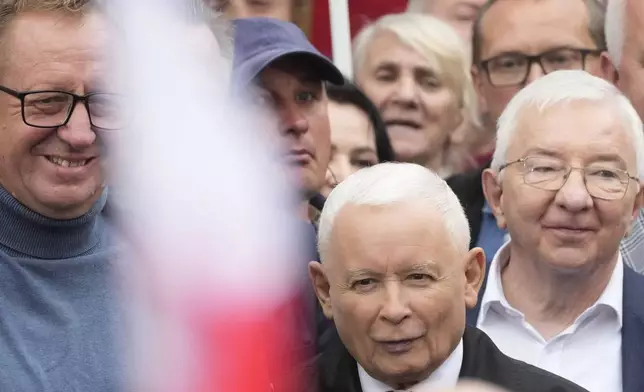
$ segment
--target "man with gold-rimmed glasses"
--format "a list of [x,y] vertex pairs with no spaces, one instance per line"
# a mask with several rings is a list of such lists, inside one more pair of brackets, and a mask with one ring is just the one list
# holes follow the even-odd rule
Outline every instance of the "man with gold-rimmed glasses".
[[637,184],[639,179],[631,175],[628,171],[613,167],[608,163],[594,163],[585,167],[572,167],[563,159],[553,156],[535,155],[518,159],[499,166],[498,173],[514,164],[520,164],[520,172],[525,184],[539,189],[551,191],[558,191],[565,185],[574,169],[582,172],[584,184],[589,195],[593,198],[604,200],[617,200],[623,198],[632,179]]
[[488,275],[480,294],[478,307],[468,315],[468,322],[486,332],[505,354],[562,376],[593,392],[637,392],[644,387],[641,371],[644,366],[644,358],[638,345],[644,338],[644,331],[641,327],[644,317],[644,278],[624,264],[619,249],[620,242],[630,229],[634,218],[642,205],[640,179],[644,177],[644,133],[642,123],[628,99],[613,85],[580,69],[551,72],[527,86],[512,99],[499,119],[496,148],[490,168],[483,171],[483,188],[486,199],[500,227],[507,229],[512,239],[500,248],[490,265]]
[[498,227],[489,205],[485,201],[481,185],[482,170],[488,167],[494,147],[497,120],[513,96],[526,86],[543,76],[558,70],[584,70],[596,76],[602,75],[600,56],[606,45],[604,30],[604,8],[597,0],[489,0],[482,7],[473,26],[472,51],[472,79],[477,91],[484,126],[474,152],[482,167],[471,172],[455,176],[447,180],[463,204],[470,224],[472,241],[470,245],[482,247],[488,257],[492,256],[507,239],[507,233]]

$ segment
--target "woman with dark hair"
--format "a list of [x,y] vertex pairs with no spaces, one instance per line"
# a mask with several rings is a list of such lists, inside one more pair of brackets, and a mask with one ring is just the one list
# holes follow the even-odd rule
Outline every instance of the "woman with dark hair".
[[344,86],[328,85],[326,90],[329,99],[328,110],[331,129],[331,158],[327,173],[327,183],[323,192],[325,196],[340,182],[359,169],[380,163],[394,160],[394,153],[386,130],[386,126],[376,107],[359,88],[349,81],[345,81]]

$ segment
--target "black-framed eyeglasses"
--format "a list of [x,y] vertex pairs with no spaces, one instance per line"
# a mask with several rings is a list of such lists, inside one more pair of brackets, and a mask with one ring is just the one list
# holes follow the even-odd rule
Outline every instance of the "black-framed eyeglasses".
[[631,179],[639,183],[639,179],[633,176],[627,171],[604,165],[594,164],[581,168],[571,166],[559,158],[539,156],[529,156],[505,164],[499,167],[499,172],[514,164],[522,164],[521,172],[525,183],[535,188],[552,191],[558,191],[563,187],[573,170],[578,170],[582,172],[585,185],[589,195],[595,198],[605,200],[617,200],[623,198],[628,188]]
[[564,47],[550,50],[536,55],[527,55],[518,52],[506,53],[481,61],[480,66],[486,73],[490,84],[496,87],[505,87],[522,85],[526,83],[531,68],[533,63],[538,63],[545,75],[558,70],[581,70],[585,69],[587,57],[600,55],[604,50],[598,49],[590,49],[568,48]]
[[87,111],[91,126],[101,130],[116,130],[124,128],[124,113],[123,109],[124,101],[123,96],[118,94],[97,92],[82,96],[68,92],[52,90],[44,90],[21,92],[0,85],[0,90],[20,100],[22,117],[25,124],[38,128],[54,128],[67,125],[78,102],[82,102]]

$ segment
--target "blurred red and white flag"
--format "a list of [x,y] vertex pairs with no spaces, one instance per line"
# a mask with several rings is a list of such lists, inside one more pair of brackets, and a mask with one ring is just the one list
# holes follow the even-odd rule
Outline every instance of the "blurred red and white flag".
[[131,248],[121,270],[127,278],[125,298],[133,328],[127,339],[133,391],[168,392],[248,392],[305,390],[289,383],[300,360],[291,350],[298,332],[295,323],[305,257],[294,224],[295,196],[277,161],[271,121],[255,115],[250,108],[239,108],[227,98],[230,60],[222,59],[216,38],[201,19],[198,8],[181,0],[111,0],[109,4],[115,42],[110,58],[114,61],[114,84],[126,95],[129,126],[115,135],[109,146],[111,184],[121,223]]

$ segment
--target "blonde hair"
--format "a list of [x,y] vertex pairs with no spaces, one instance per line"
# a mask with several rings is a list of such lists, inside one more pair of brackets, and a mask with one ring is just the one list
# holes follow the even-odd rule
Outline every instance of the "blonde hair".
[[467,49],[465,44],[457,33],[446,23],[429,15],[412,13],[389,14],[380,18],[360,31],[353,42],[354,64],[354,75],[358,74],[364,62],[366,53],[370,45],[379,32],[392,32],[404,44],[410,47],[426,59],[429,67],[431,68],[452,87],[463,110],[464,117],[476,126],[480,124],[476,93],[472,81],[470,71],[471,66]]
[[89,0],[0,0],[0,43],[3,43],[3,37],[8,27],[17,15],[24,12],[35,11],[59,11],[71,13],[82,13],[87,12],[90,8],[94,6],[95,1]]
[[[6,17],[10,17],[19,13],[27,11],[32,11],[36,10],[41,11],[59,11],[76,12],[83,11],[94,4],[97,1],[89,0],[0,0],[0,20],[4,21]],[[0,23],[0,25],[4,25],[6,23]]]

